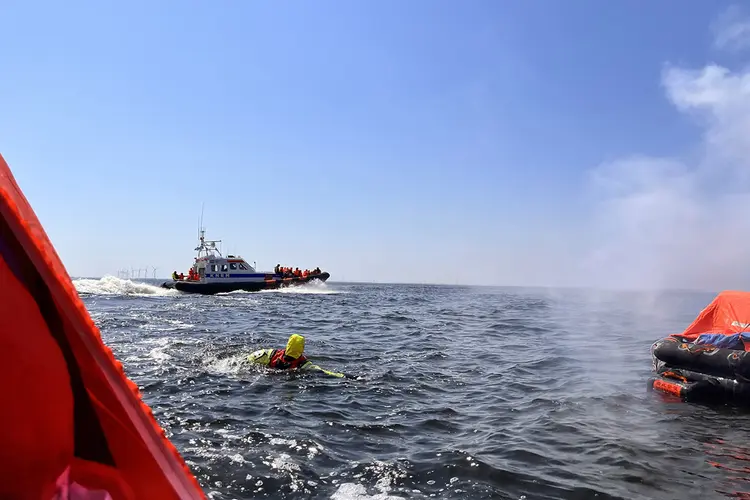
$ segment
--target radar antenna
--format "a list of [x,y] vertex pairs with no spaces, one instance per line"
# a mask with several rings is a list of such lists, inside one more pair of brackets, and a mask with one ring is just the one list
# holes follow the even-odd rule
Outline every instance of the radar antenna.
[[221,242],[221,240],[205,240],[205,229],[203,226],[203,218],[204,204],[202,204],[201,214],[199,228],[199,246],[193,249],[198,252],[198,258],[205,257],[217,256],[221,257],[222,255],[219,249],[217,249],[216,244]]

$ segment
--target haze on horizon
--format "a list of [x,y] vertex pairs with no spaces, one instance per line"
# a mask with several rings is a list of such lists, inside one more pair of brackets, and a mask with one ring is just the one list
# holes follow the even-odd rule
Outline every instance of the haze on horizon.
[[479,1],[464,5],[440,0],[345,2],[209,4],[171,1],[104,5],[93,2],[10,2],[0,7],[5,27],[0,34],[0,60],[5,78],[0,79],[0,149],[72,276],[115,275],[119,269],[157,266],[159,276],[186,270],[193,258],[202,203],[208,239],[223,239],[223,252],[239,254],[263,270],[280,264],[328,270],[332,281],[393,282],[625,288],[749,289],[750,285],[750,220],[745,214],[750,195],[750,12],[738,4],[667,1],[650,4],[580,0],[567,2]]

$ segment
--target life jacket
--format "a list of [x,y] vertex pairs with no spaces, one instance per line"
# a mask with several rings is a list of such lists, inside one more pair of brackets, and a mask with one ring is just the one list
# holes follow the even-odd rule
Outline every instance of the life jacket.
[[276,349],[271,356],[268,366],[269,368],[284,369],[295,369],[303,365],[308,361],[306,357],[302,355],[298,358],[291,361],[291,362],[284,360],[285,349]]
[[107,491],[113,500],[136,500],[141,498],[176,499],[206,499],[199,484],[140,396],[137,386],[127,378],[120,364],[106,345],[35,214],[14,179],[4,159],[0,155],[0,380],[4,380],[2,410],[0,414],[0,498],[39,499],[66,498],[76,490]]

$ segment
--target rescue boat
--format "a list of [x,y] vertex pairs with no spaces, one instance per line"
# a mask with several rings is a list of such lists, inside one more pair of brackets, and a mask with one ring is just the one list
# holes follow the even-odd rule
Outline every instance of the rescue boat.
[[327,272],[320,272],[299,276],[285,275],[275,271],[271,272],[259,272],[242,257],[231,255],[223,256],[217,245],[222,240],[205,240],[205,229],[200,229],[199,244],[195,249],[197,256],[191,269],[194,274],[193,279],[174,279],[162,283],[160,287],[174,289],[184,292],[208,295],[242,290],[250,292],[299,285],[317,280],[324,283],[331,275]]
[[750,292],[738,291],[723,291],[716,296],[684,331],[658,340],[651,345],[654,376],[648,380],[648,388],[664,393],[673,395],[685,401],[724,402],[743,405],[750,403]]
[[3,386],[3,409],[0,413],[0,498],[133,500],[147,498],[170,499],[206,499],[200,485],[143,400],[136,385],[125,375],[123,368],[106,345],[34,212],[16,182],[4,158],[0,156],[0,327],[0,379],[7,381]]

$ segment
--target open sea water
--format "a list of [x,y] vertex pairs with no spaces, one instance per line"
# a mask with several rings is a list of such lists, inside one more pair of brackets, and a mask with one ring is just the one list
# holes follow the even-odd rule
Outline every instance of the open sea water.
[[[134,282],[109,277],[74,281],[104,339],[143,392],[144,398],[212,499],[303,498],[372,500],[438,498],[485,499],[695,499],[745,497],[750,488],[750,418],[738,409],[685,403],[646,389],[651,370],[650,345],[657,338],[683,330],[714,295],[687,292],[652,294],[576,290],[447,286],[320,283],[282,291],[195,296],[153,287],[155,281]],[[360,376],[356,381],[276,372],[244,364],[245,355],[261,347],[283,347],[290,333],[306,336],[306,354],[323,367]]]

